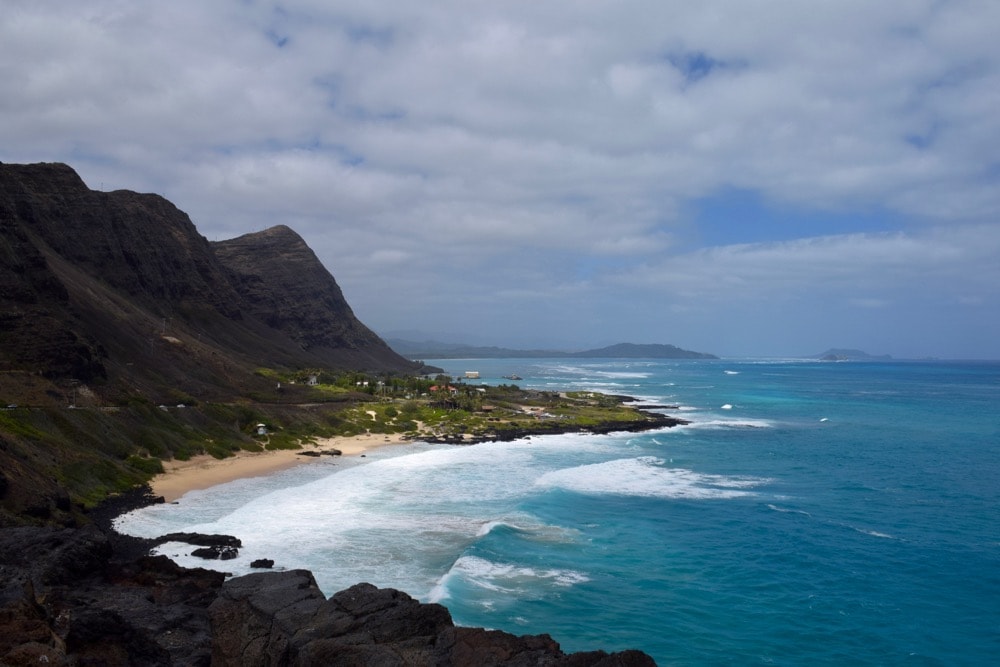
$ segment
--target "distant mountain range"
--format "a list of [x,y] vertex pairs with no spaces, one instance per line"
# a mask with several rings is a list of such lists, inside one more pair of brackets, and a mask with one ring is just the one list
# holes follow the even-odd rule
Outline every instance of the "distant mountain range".
[[395,338],[389,338],[385,340],[391,348],[401,355],[410,359],[508,358],[640,358],[663,359],[717,359],[716,355],[685,350],[669,344],[644,344],[622,343],[600,348],[581,351],[537,350],[522,350],[491,346],[476,346],[435,341],[426,341],[418,342]]
[[814,357],[826,361],[883,361],[892,359],[891,355],[872,355],[860,350],[844,348],[831,348],[825,352]]

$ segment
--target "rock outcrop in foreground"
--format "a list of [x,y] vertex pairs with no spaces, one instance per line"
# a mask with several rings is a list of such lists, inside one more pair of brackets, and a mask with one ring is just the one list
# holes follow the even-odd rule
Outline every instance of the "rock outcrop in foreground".
[[400,591],[359,584],[326,599],[307,570],[252,574],[225,581],[225,575],[210,570],[181,568],[165,557],[119,558],[106,534],[94,526],[79,529],[23,527],[0,531],[0,665],[130,665],[309,666],[500,665],[629,667],[655,664],[650,657],[637,651],[564,654],[548,635],[518,637],[504,632],[455,627],[447,609],[437,604],[422,604]]

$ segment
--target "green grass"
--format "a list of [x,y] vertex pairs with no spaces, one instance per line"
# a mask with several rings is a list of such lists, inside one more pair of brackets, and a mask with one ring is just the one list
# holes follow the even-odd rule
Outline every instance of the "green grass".
[[[490,387],[483,391],[456,381],[457,395],[441,396],[429,393],[430,380],[398,378],[369,379],[369,387],[381,386],[376,396],[357,392],[358,374],[335,375],[312,372],[321,378],[320,386],[306,387],[307,370],[292,374],[259,368],[258,375],[284,383],[296,382],[294,390],[277,392],[260,402],[247,399],[230,403],[207,403],[179,391],[172,396],[187,407],[159,406],[139,397],[131,397],[115,409],[61,407],[0,410],[0,442],[19,465],[28,466],[37,480],[54,480],[65,487],[73,501],[89,506],[162,472],[162,459],[187,459],[200,453],[223,459],[241,450],[297,449],[317,438],[365,434],[404,434],[412,438],[469,433],[478,438],[511,432],[554,432],[643,419],[641,412],[623,405],[619,399],[589,392],[556,393],[522,390],[514,386]],[[256,424],[266,425],[267,436],[256,435]],[[540,417],[525,410],[531,406],[548,415]],[[318,396],[337,400],[310,400]]]

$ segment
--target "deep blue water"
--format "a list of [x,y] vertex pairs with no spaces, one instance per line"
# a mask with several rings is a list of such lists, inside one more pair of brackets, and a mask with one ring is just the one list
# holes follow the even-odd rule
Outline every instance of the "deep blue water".
[[[224,569],[241,572],[253,558],[270,557],[287,567],[308,567],[328,594],[364,579],[446,605],[458,623],[504,629],[518,634],[548,632],[567,650],[641,648],[663,665],[989,665],[1000,664],[1000,363],[888,362],[561,360],[431,360],[454,375],[477,369],[486,383],[510,382],[500,377],[516,372],[521,386],[628,393],[649,403],[677,405],[690,426],[640,434],[602,436],[566,435],[463,447],[418,444],[381,450],[362,460],[322,463],[187,495],[180,504],[148,508],[124,519],[123,527],[140,535],[180,529],[224,532],[240,535],[246,548]],[[180,562],[191,562],[167,545]]]

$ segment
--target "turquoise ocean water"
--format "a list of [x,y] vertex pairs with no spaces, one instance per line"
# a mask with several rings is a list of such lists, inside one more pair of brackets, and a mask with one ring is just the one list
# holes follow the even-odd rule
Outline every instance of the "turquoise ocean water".
[[[272,475],[190,493],[177,504],[145,508],[120,519],[121,530],[144,536],[185,529],[238,535],[245,543],[240,558],[216,567],[244,574],[253,558],[273,558],[280,567],[310,569],[328,595],[359,581],[400,588],[419,599],[444,603],[459,624],[503,629],[519,634],[548,632],[567,650],[641,648],[663,665],[1000,665],[1000,362],[827,362],[760,360],[706,361],[509,359],[430,361],[456,376],[475,369],[488,384],[516,372],[523,387],[596,390],[635,396],[650,404],[674,404],[690,426],[639,434],[549,436],[464,447],[419,444],[375,450],[365,458],[325,460]],[[205,564],[184,554],[191,548],[168,543],[162,550],[186,566]]]

